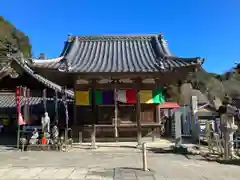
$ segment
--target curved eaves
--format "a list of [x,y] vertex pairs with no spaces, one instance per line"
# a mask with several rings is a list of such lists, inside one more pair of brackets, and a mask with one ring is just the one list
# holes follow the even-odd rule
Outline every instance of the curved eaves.
[[[23,70],[38,81],[50,88],[55,90],[61,93],[62,91],[62,87],[56,84],[40,75],[35,73],[27,64],[21,62],[16,58],[12,59],[15,60],[16,63],[23,68]],[[70,90],[65,90],[65,93],[68,97],[73,98],[74,98],[74,92]]]
[[65,55],[64,54],[64,59],[67,61],[68,65],[72,66],[71,65],[72,63],[76,57],[76,56],[79,52],[78,53],[79,49],[79,45],[80,45],[78,38],[75,37],[70,43],[71,43],[71,44],[68,49],[68,53],[67,51]]
[[157,43],[159,47],[162,51],[163,56],[166,57],[171,57],[178,58],[176,56],[172,55],[172,54],[169,50],[165,43],[166,43],[165,40],[160,36],[162,35],[157,35],[156,38]]
[[60,57],[48,59],[37,59],[31,58],[30,60],[33,66],[35,65],[39,65],[53,63],[58,63],[65,57],[63,56]]
[[69,40],[65,42],[64,47],[59,57],[48,59],[43,59],[29,58],[27,62],[29,66],[33,67],[44,68],[48,68],[57,69],[64,65],[63,60],[66,60],[65,56],[69,56],[69,54],[72,54],[72,48],[74,44],[75,40],[76,39],[69,39]]
[[72,44],[72,42],[68,40],[68,42],[67,40],[64,44],[64,47],[60,55],[61,56],[65,56],[68,52]]
[[166,56],[164,51],[163,50],[160,41],[159,43],[158,35],[157,35],[153,37],[154,42],[155,44],[154,43],[155,48],[154,48],[157,52],[156,53],[159,59],[160,58],[164,58]]
[[158,39],[160,42],[162,48],[165,54],[165,55],[170,56],[174,56],[170,51],[167,44],[166,40],[161,37],[161,34],[158,38]]

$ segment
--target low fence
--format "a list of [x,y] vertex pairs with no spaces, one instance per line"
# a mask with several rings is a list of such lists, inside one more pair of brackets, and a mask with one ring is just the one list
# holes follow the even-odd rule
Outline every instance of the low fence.
[[[87,142],[92,141],[93,137],[99,141],[99,143],[103,139],[106,141],[116,141],[126,140],[131,141],[129,140],[137,141],[137,135],[140,130],[142,137],[151,137],[153,141],[155,140],[157,136],[161,136],[159,130],[161,125],[158,123],[151,123],[149,124],[141,124],[141,129],[139,130],[136,124],[119,124],[115,129],[115,126],[110,124],[102,124],[86,125],[78,129],[78,141],[81,142]],[[116,133],[117,129],[117,137],[115,137]]]

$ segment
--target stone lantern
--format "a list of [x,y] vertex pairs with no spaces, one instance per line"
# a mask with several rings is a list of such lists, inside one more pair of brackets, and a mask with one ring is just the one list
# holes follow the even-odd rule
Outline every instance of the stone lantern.
[[219,107],[220,119],[220,128],[223,135],[224,143],[224,159],[227,160],[229,159],[229,154],[232,158],[234,155],[234,149],[233,135],[236,131],[238,127],[238,126],[235,125],[234,118],[235,115],[239,114],[239,110],[235,107],[231,105],[230,106],[231,99],[227,96],[226,95],[222,106]]

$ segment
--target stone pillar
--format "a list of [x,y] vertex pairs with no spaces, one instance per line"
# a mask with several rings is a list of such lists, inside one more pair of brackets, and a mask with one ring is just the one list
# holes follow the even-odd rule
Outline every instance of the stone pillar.
[[175,123],[175,146],[178,147],[182,145],[182,135],[181,130],[182,132],[181,127],[181,112],[177,111],[176,111],[174,115]]
[[191,100],[191,104],[192,120],[192,129],[191,127],[192,133],[192,137],[194,142],[196,142],[199,138],[199,132],[200,126],[198,124],[197,114],[198,108],[197,100],[197,96],[192,96]]

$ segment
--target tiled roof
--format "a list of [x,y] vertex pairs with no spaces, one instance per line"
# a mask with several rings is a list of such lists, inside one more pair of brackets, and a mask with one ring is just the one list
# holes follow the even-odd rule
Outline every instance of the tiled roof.
[[11,71],[11,67],[7,65],[5,67],[1,67],[0,72],[0,79],[4,78],[5,76],[9,75],[9,74]]
[[[16,103],[15,94],[13,93],[0,93],[0,108],[7,108],[16,107]],[[41,103],[41,98],[39,97],[33,97],[29,99],[29,105],[35,105]],[[21,96],[20,101],[21,107],[24,104],[23,99]]]
[[58,68],[61,63],[62,59],[63,61],[64,56],[60,56],[62,57],[59,57],[51,59],[32,59],[34,58],[30,59],[31,66],[32,65],[36,67],[47,67],[53,69],[54,69]]
[[[27,73],[38,81],[46,86],[59,92],[62,92],[62,87],[58,85],[44,77],[38,74],[32,70],[24,60],[22,56],[18,54],[16,54],[12,57],[15,62]],[[71,98],[75,97],[74,96],[74,92],[71,90],[64,90],[66,95]]]
[[202,63],[199,57],[193,58],[182,58],[175,56],[173,56],[168,48],[167,44],[162,35],[140,35],[138,36],[82,36],[70,37],[64,48],[61,56],[65,56],[60,61],[41,63],[32,64],[32,66],[40,68],[48,68],[71,72],[85,73],[98,72],[158,72],[164,70],[170,70],[174,68],[183,67]]
[[[16,104],[15,93],[10,93],[11,92],[7,93],[0,93],[0,108],[12,108],[16,107]],[[30,97],[29,99],[28,97],[27,104],[30,105],[36,105],[42,103],[43,98],[41,97]],[[24,100],[22,96],[20,98],[20,105],[23,106],[24,104]],[[47,101],[54,101],[54,98],[47,98]],[[61,101],[61,99],[58,100]],[[67,100],[70,101],[72,100]]]

